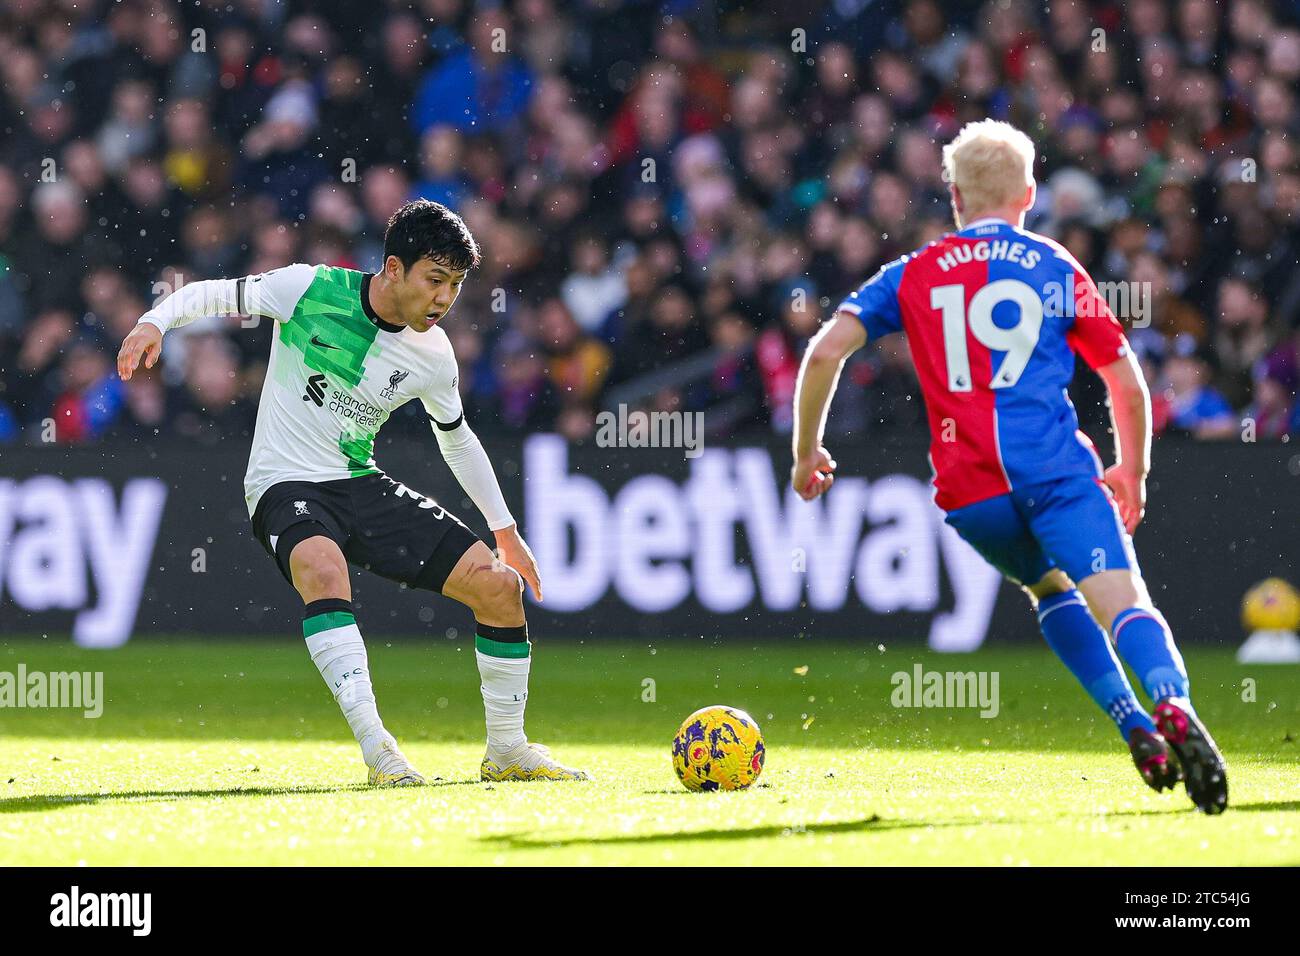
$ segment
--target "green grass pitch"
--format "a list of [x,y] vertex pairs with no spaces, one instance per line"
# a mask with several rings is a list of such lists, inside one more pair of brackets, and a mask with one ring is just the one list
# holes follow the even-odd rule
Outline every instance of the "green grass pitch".
[[[1183,793],[1157,795],[1142,785],[1115,731],[1045,648],[1026,647],[947,657],[900,645],[797,643],[721,646],[699,643],[536,643],[528,723],[530,735],[597,777],[586,784],[485,785],[478,781],[483,719],[472,650],[465,641],[386,643],[371,636],[370,655],[382,715],[431,786],[386,792],[366,789],[359,754],[300,642],[139,641],[112,653],[79,651],[63,639],[0,641],[0,671],[103,670],[107,702],[99,720],[68,711],[0,709],[0,865],[228,864],[598,864],[648,865],[741,864],[1207,865],[1300,864],[1300,668],[1236,665],[1227,651],[1189,651],[1195,700],[1229,760],[1232,807],[1212,819],[1195,812]],[[712,702],[749,709],[763,727],[769,760],[757,786],[746,792],[691,795],[680,787],[671,768],[669,740],[687,713]],[[927,669],[998,671],[1001,713],[984,720],[973,710],[895,709],[889,676],[920,661]]]

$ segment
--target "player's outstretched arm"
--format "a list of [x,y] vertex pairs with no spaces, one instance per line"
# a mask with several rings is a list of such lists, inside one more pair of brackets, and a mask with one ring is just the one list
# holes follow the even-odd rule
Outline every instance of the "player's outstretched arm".
[[836,464],[822,444],[826,418],[842,367],[848,356],[867,342],[866,331],[858,317],[840,310],[811,340],[805,353],[797,379],[794,401],[793,455],[792,482],[798,494],[806,500],[812,500],[830,489]]
[[1131,535],[1144,516],[1146,496],[1145,480],[1150,468],[1151,424],[1150,398],[1140,366],[1130,350],[1123,357],[1097,369],[1105,385],[1108,395],[1115,441],[1115,464],[1105,471],[1105,482],[1113,493],[1126,529]]
[[123,381],[129,381],[143,359],[145,368],[152,368],[161,356],[163,334],[170,329],[182,326],[206,315],[232,315],[240,313],[244,279],[218,279],[194,282],[184,286],[169,295],[142,316],[138,323],[124,339],[117,360],[118,374]]
[[134,329],[125,337],[118,356],[118,372],[123,381],[128,381],[143,360],[145,368],[152,368],[160,358],[163,335],[169,330],[183,326],[203,317],[245,315],[268,316],[280,321],[288,320],[301,297],[315,276],[315,266],[295,264],[262,274],[235,279],[202,280],[187,284],[169,295],[142,316]]

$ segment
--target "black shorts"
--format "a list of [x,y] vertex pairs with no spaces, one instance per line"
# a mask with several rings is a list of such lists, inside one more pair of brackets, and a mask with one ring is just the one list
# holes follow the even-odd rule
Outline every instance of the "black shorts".
[[274,484],[261,497],[252,519],[254,535],[275,559],[284,577],[293,584],[288,559],[294,547],[309,537],[324,535],[337,543],[349,563],[406,585],[440,592],[455,565],[479,536],[431,499],[380,473],[323,482],[289,481]]

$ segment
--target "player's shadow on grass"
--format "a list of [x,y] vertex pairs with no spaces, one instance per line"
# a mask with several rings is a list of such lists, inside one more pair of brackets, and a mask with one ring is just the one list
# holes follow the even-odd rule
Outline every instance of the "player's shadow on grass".
[[[239,787],[193,790],[112,791],[101,793],[63,794],[34,794],[20,797],[0,798],[0,814],[46,811],[81,805],[94,805],[117,802],[162,802],[219,797],[242,797],[316,795],[371,791],[376,789],[364,783],[342,785],[306,787]],[[437,779],[426,784],[431,787],[476,785],[481,782],[476,778],[451,780]],[[391,788],[419,792],[421,787]]]
[[115,791],[101,793],[65,794],[38,794],[0,799],[0,814],[10,813],[39,812],[83,805],[94,805],[118,802],[162,802],[219,797],[283,796],[338,793],[368,789],[363,784],[356,785],[309,787],[255,787],[191,790]]
[[[1150,817],[1199,814],[1197,808],[1186,802],[1181,802],[1175,805],[1157,808],[1107,811],[1102,813],[1087,812],[1076,815],[1088,819],[1095,819],[1130,817]],[[1230,815],[1234,813],[1269,812],[1291,812],[1300,811],[1300,801],[1261,801],[1252,803],[1229,803],[1226,813]]]
[[[886,831],[918,828],[964,826],[971,825],[965,821],[934,821],[887,819],[873,815],[864,819],[831,823],[808,824],[795,826],[777,824],[757,827],[702,830],[647,834],[630,834],[607,836],[579,836],[571,838],[534,837],[524,833],[505,834],[482,837],[481,842],[498,844],[507,849],[549,849],[582,845],[598,846],[609,845],[645,844],[698,840],[734,840],[780,836],[828,835],[870,831]],[[995,821],[1001,824],[1012,821]]]
[[1252,803],[1234,804],[1230,802],[1227,812],[1291,812],[1300,811],[1300,800],[1294,801],[1264,801]]

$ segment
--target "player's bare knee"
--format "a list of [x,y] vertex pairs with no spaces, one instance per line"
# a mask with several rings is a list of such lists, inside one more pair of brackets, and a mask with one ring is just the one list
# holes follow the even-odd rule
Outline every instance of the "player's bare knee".
[[346,570],[327,560],[309,560],[297,564],[294,571],[294,584],[307,602],[328,597],[346,597],[349,591],[349,583]]
[[346,564],[337,546],[331,541],[321,538],[310,538],[297,545],[290,556],[290,565],[293,583],[305,602],[329,598],[350,598],[350,584]]
[[502,620],[522,617],[523,607],[520,576],[513,569],[504,566],[482,578],[475,593],[472,606],[477,616],[486,623],[497,623]]
[[1074,584],[1066,574],[1058,568],[1050,570],[1041,580],[1032,585],[1025,586],[1024,589],[1034,606],[1041,600],[1052,595],[1068,592],[1074,588]]

